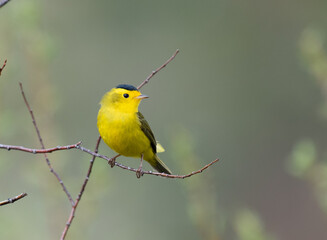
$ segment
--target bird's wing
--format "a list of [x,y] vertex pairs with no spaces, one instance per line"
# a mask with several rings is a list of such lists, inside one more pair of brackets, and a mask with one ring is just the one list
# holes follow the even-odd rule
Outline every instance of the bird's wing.
[[141,124],[141,126],[140,124],[141,129],[150,141],[151,147],[152,148],[154,153],[156,153],[157,152],[156,147],[157,143],[155,139],[154,135],[148,123],[145,119],[143,115],[139,112],[137,112],[137,115]]

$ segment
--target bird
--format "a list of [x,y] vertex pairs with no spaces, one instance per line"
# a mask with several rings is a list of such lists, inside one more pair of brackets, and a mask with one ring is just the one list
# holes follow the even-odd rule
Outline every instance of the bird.
[[171,170],[161,161],[156,153],[164,151],[163,147],[157,142],[153,133],[148,123],[142,114],[138,110],[141,100],[148,98],[148,96],[143,94],[134,86],[127,84],[119,84],[119,85],[107,92],[102,98],[100,102],[100,107],[97,118],[97,126],[101,137],[106,144],[113,150],[119,154],[108,161],[112,167],[115,165],[115,159],[121,155],[128,157],[140,158],[141,160],[140,165],[136,172],[138,178],[143,175],[142,166],[143,160],[147,161],[154,169],[161,173],[172,174]]

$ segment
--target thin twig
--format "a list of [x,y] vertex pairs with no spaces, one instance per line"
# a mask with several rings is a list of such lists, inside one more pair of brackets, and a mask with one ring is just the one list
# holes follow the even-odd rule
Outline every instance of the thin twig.
[[[200,169],[196,171],[194,171],[188,174],[182,175],[176,175],[156,172],[148,171],[144,171],[141,173],[146,174],[153,175],[167,178],[184,179],[190,177],[199,173],[201,173],[209,167],[215,163],[219,161],[219,159],[218,158],[204,166]],[[136,171],[138,170],[133,168],[127,167],[119,163],[117,163],[117,167],[118,166],[123,169],[129,170],[134,172],[138,172]]]
[[73,148],[77,148],[81,143],[81,141],[77,143],[72,145],[63,146],[59,146],[51,148],[45,149],[34,149],[28,148],[21,146],[8,145],[0,144],[0,149],[5,149],[9,151],[10,150],[15,150],[32,153],[35,154],[41,154],[55,152],[53,151],[68,150]]
[[[206,165],[200,169],[196,171],[194,171],[188,174],[182,175],[172,175],[164,173],[155,172],[151,171],[143,171],[144,174],[153,175],[168,178],[176,178],[183,179],[194,175],[202,172],[209,167],[215,163],[219,161],[219,159],[218,158]],[[110,158],[104,155],[98,154],[97,152],[93,152],[90,150],[79,145],[76,148],[87,153],[88,153],[93,156],[101,158],[109,162]],[[135,172],[137,172],[138,169],[133,168],[129,167],[117,162],[115,162],[115,166],[117,166],[123,169]]]
[[21,193],[21,194],[13,198],[10,198],[6,200],[0,202],[0,206],[1,206],[12,203],[16,202],[16,201],[21,199],[25,197],[26,195],[27,197],[27,193]]
[[142,88],[145,84],[147,84],[152,77],[162,69],[169,63],[174,59],[179,52],[179,49],[177,49],[173,55],[162,65],[151,73],[137,88],[138,90]]
[[99,137],[96,144],[94,154],[90,162],[89,168],[87,174],[80,191],[76,199],[75,203],[72,208],[71,211],[70,215],[67,222],[61,237],[61,238],[59,239],[64,240],[68,231],[75,216],[75,212],[78,205],[85,190],[85,188],[89,180],[90,174],[91,176],[92,169],[96,156],[101,141],[101,137],[99,135]]
[[0,0],[0,9],[2,7],[10,1],[11,0]]
[[[19,83],[22,95],[25,103],[31,116],[34,127],[37,133],[40,144],[42,149],[45,149],[45,146],[41,137],[40,132],[38,127],[32,110],[28,102],[23,89],[22,83]],[[44,156],[47,164],[50,170],[50,171],[56,178],[59,182],[62,187],[63,190],[66,194],[72,206],[75,204],[75,203],[66,187],[56,171],[53,168],[49,159],[46,152],[45,154],[44,152]]]
[[7,62],[7,60],[5,60],[2,67],[0,69],[0,77],[2,72],[2,71],[5,67]]

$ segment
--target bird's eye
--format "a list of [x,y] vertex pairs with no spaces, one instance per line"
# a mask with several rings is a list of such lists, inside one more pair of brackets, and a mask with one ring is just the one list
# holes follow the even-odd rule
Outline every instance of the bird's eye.
[[129,96],[129,94],[126,93],[122,95],[125,97],[126,98],[130,97]]

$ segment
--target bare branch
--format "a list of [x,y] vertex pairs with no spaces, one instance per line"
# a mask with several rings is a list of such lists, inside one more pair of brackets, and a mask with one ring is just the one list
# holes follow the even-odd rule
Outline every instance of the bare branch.
[[0,202],[0,206],[1,206],[12,203],[16,202],[16,201],[21,199],[25,197],[26,195],[27,197],[27,193],[21,193],[21,194],[13,198],[10,198],[6,200]]
[[[54,175],[59,182],[62,187],[63,190],[66,194],[72,206],[75,204],[75,203],[66,187],[56,171],[53,168],[49,159],[47,155],[47,153],[43,153],[47,164],[49,168],[51,173]],[[33,124],[38,136],[39,141],[43,150],[45,147],[42,139],[32,110],[28,102],[23,89],[22,83],[19,83],[22,95],[27,108],[31,116]]]
[[1,74],[6,65],[7,61],[8,60],[5,60],[2,67],[0,69],[0,77],[1,75]]
[[[217,159],[216,159],[203,167],[201,169],[197,170],[185,175],[172,175],[164,173],[155,172],[151,171],[143,171],[143,174],[153,175],[168,178],[177,178],[182,179],[193,176],[194,175],[202,172],[209,167],[215,163],[219,161],[218,157]],[[92,156],[101,158],[109,162],[111,158],[108,157],[104,155],[98,154],[97,152],[93,152],[90,150],[85,148],[80,145],[76,147],[76,148],[88,153]],[[131,171],[136,173],[138,169],[132,168],[124,165],[117,162],[115,162],[115,166],[117,166],[123,169]]]
[[41,154],[55,152],[53,151],[68,150],[73,148],[77,148],[81,143],[81,141],[77,143],[72,145],[63,146],[59,146],[51,148],[45,149],[34,149],[28,148],[21,146],[8,145],[0,144],[0,149],[5,149],[9,151],[10,150],[15,150],[32,153],[35,154]]
[[[184,179],[190,177],[199,173],[201,173],[215,163],[219,161],[219,159],[218,158],[213,161],[202,167],[201,169],[197,170],[185,175],[172,175],[164,173],[155,172],[149,171],[143,171],[143,174],[146,174],[158,176],[168,178],[173,178]],[[138,170],[136,169],[127,169],[134,172],[135,172]],[[119,167],[123,168],[123,165],[119,164],[122,165]]]
[[[71,211],[70,215],[67,222],[61,237],[60,239],[62,240],[65,239],[67,233],[75,216],[75,212],[78,205],[85,190],[85,188],[89,180],[90,174],[91,176],[92,169],[96,156],[101,140],[101,138],[100,135],[97,141],[94,153],[95,154],[90,161],[89,169],[88,170],[87,174],[80,191],[76,199],[75,203],[72,208]],[[79,144],[78,147],[76,148],[79,148]]]
[[162,69],[169,63],[174,59],[179,52],[179,49],[177,49],[173,55],[162,65],[151,73],[137,88],[138,90],[142,88],[145,84],[147,84],[152,77]]

